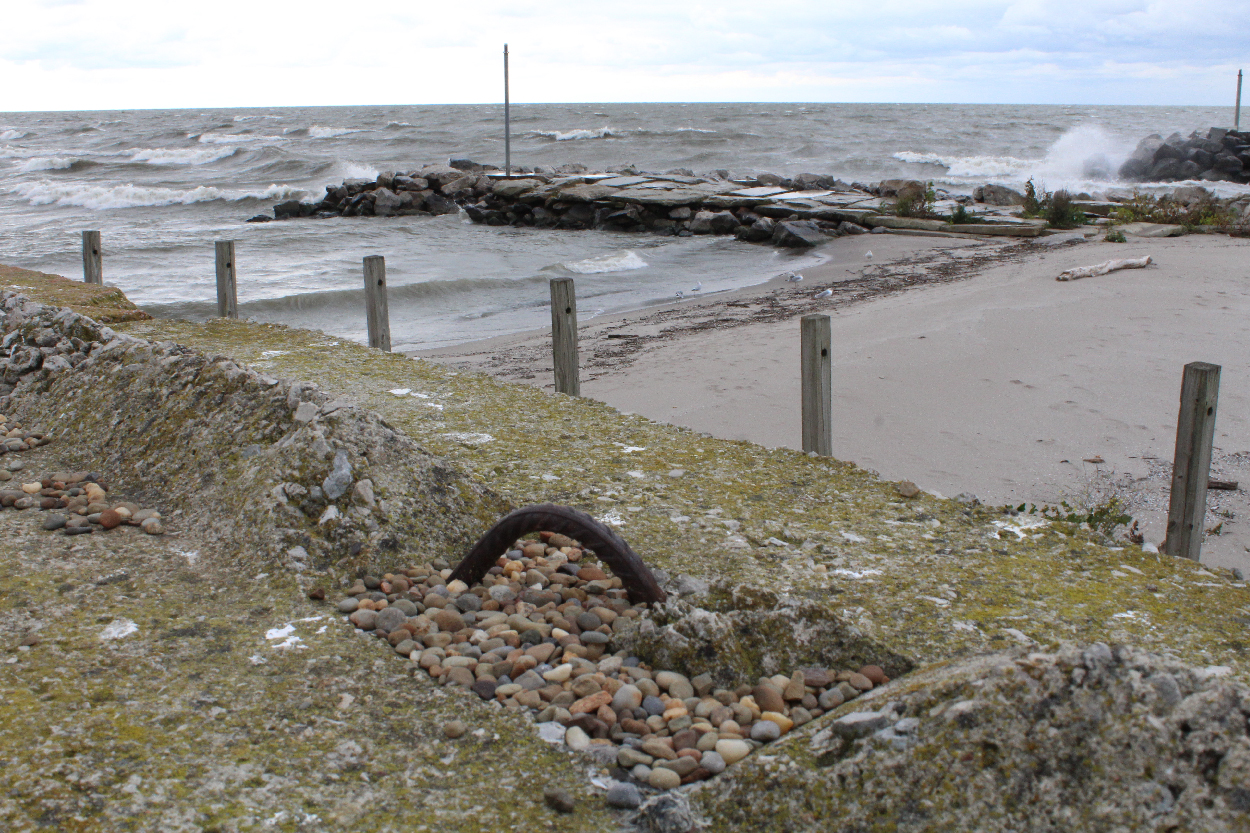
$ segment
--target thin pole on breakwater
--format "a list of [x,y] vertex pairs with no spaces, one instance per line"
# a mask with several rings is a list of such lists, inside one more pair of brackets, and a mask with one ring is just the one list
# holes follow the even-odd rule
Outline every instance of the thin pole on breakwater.
[[[504,176],[512,176],[512,121],[511,104],[507,95],[507,44],[504,44]],[[1241,84],[1238,80],[1238,100],[1241,99]]]
[[1235,119],[1234,132],[1240,132],[1240,113],[1242,86],[1243,75],[1242,70],[1239,69],[1237,80],[1237,86],[1235,110]]
[[101,232],[97,230],[82,231],[82,248],[84,275],[84,283],[102,285],[102,267]]

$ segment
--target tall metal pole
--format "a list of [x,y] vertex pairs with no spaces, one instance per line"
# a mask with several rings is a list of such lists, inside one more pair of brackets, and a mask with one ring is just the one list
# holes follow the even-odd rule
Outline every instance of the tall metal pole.
[[1235,112],[1235,124],[1234,131],[1239,133],[1240,129],[1239,123],[1240,121],[1240,111],[1242,87],[1242,70],[1239,69],[1237,83],[1237,88]]
[[[512,176],[512,123],[511,104],[507,97],[507,44],[504,44],[504,176]],[[1238,87],[1238,100],[1241,101],[1241,88],[1239,80]]]

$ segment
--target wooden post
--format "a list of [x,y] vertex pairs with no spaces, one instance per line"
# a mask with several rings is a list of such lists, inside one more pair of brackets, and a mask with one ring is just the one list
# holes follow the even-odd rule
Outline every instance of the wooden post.
[[217,299],[218,318],[238,319],[237,302],[237,289],[235,251],[235,241],[215,241],[216,265]]
[[812,314],[801,317],[801,374],[802,448],[804,452],[813,452],[821,456],[830,456],[832,452],[831,399],[831,318],[827,315]]
[[364,257],[364,283],[369,346],[391,352],[391,343],[384,257],[380,256]]
[[84,278],[84,283],[102,285],[102,265],[101,232],[97,230],[82,231],[83,248],[82,246]]
[[554,278],[550,282],[555,392],[576,396],[580,396],[579,364],[577,334],[577,318],[574,281],[570,278]]
[[1195,362],[1185,365],[1181,392],[1169,509],[1165,538],[1161,550],[1175,556],[1198,560],[1204,532],[1206,502],[1221,366],[1202,362]]
[[1240,132],[1240,111],[1241,103],[1242,81],[1242,70],[1239,69],[1237,80],[1237,86],[1235,110],[1234,132]]

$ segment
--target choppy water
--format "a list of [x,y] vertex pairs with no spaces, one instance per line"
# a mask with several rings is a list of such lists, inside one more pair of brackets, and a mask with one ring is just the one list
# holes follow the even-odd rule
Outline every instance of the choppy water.
[[[77,277],[81,275],[80,230],[103,230],[106,280],[158,314],[205,318],[215,313],[213,240],[237,239],[240,315],[322,329],[339,336],[364,340],[361,258],[377,253],[387,257],[393,339],[398,350],[437,346],[545,325],[548,277],[575,274],[582,317],[661,303],[701,281],[705,292],[752,285],[812,259],[721,238],[671,238],[594,231],[576,232],[474,226],[462,218],[347,218],[244,225],[243,221],[284,199],[321,195],[325,185],[461,156],[503,164],[502,112],[499,106],[363,107],[0,114],[0,262]],[[513,106],[513,164],[546,165],[580,162],[594,169],[629,163],[644,169],[727,169],[736,174],[814,172],[867,182],[896,177],[926,178],[957,193],[990,181],[1018,186],[1032,176],[1051,188],[1096,191],[1116,184],[1111,174],[1143,135],[1224,125],[1232,115],[1219,108],[960,105],[579,104]]]

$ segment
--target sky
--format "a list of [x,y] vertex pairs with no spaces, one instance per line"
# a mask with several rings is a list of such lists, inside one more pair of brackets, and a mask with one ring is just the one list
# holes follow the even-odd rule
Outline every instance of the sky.
[[502,44],[509,43],[513,102],[744,101],[1223,105],[1233,103],[1238,68],[1250,68],[1250,4],[1244,0],[799,0],[610,0],[478,0],[462,5],[439,0],[335,0],[214,0],[210,4],[137,0],[4,0],[0,35],[0,111],[389,104],[485,103],[502,100]]

